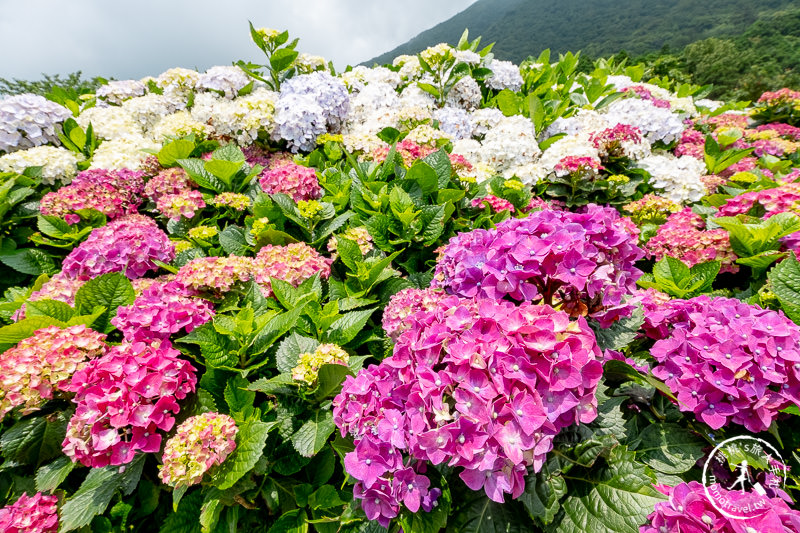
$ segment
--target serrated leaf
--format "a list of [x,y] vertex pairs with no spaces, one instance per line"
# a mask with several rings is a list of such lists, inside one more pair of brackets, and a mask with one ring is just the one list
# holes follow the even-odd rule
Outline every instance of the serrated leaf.
[[424,240],[423,243],[426,246],[430,246],[435,243],[444,231],[445,205],[438,205],[436,206],[426,206],[422,208],[422,213],[420,219],[421,224],[424,229],[422,235]]
[[25,315],[29,317],[32,316],[47,316],[66,323],[73,318],[75,314],[75,310],[67,304],[63,302],[54,300],[45,299],[41,300],[30,301],[26,302]]
[[177,340],[177,342],[194,344],[198,345],[206,363],[212,367],[234,366],[238,361],[238,357],[233,348],[233,343],[231,339],[218,333],[214,328],[213,323],[207,323],[193,330],[187,335]]
[[229,379],[224,392],[224,396],[231,413],[241,412],[249,407],[252,408],[256,393],[249,390],[250,382],[246,379],[237,374],[233,377]]
[[493,501],[481,494],[448,519],[447,533],[528,533],[532,531],[530,521],[525,516],[516,502],[509,502],[502,504]]
[[194,149],[195,143],[186,139],[177,139],[164,145],[162,149],[158,152],[157,157],[160,165],[164,167],[171,167],[176,165],[178,160],[188,158]]
[[50,317],[42,316],[32,316],[10,325],[2,327],[0,327],[0,344],[16,344],[22,340],[32,336],[36,330],[54,325],[62,328],[66,325],[59,320]]
[[405,176],[405,179],[416,182],[420,187],[424,194],[430,194],[437,191],[439,188],[439,177],[435,169],[422,160],[417,160],[411,166]]
[[5,252],[0,255],[0,262],[1,262],[20,273],[37,276],[43,274],[53,274],[58,271],[53,258],[41,250],[33,248],[26,248],[24,249]]
[[275,427],[276,423],[267,423],[251,418],[240,425],[236,438],[236,449],[216,470],[213,474],[212,479],[214,486],[221,490],[225,490],[231,487],[248,472],[252,469],[261,457],[269,431]]
[[637,457],[657,471],[669,474],[681,474],[690,470],[703,455],[707,443],[695,434],[677,424],[669,423],[660,423],[647,426],[638,436],[635,443],[631,443],[631,448],[635,450]]
[[566,482],[561,476],[559,458],[552,457],[546,461],[538,473],[532,473],[527,476],[525,482],[525,490],[519,499],[531,517],[539,519],[542,523],[547,524],[552,522],[560,508],[560,500],[567,492]]
[[107,333],[114,328],[109,322],[116,314],[118,307],[129,305],[135,300],[135,292],[129,279],[120,273],[107,273],[90,280],[83,284],[76,294],[75,299],[75,307],[79,313],[86,314],[92,313],[96,307],[106,307],[106,312],[97,319],[94,325],[96,330]]
[[207,493],[202,504],[199,519],[202,533],[210,533],[218,523],[220,515],[224,507],[224,505],[218,497],[210,497],[210,493]]
[[599,347],[603,350],[619,350],[629,345],[638,335],[638,331],[644,322],[644,314],[643,309],[640,305],[633,312],[630,317],[620,319],[615,322],[608,328],[602,328],[593,320],[589,323],[595,333]]
[[319,368],[318,375],[318,387],[316,393],[317,400],[320,400],[336,394],[341,389],[341,385],[350,371],[347,366],[336,364],[324,364]]
[[359,310],[346,313],[336,320],[330,327],[326,333],[327,339],[331,342],[340,345],[344,345],[351,341],[364,327],[370,316],[374,313],[375,309],[368,309],[366,310]]
[[314,413],[313,418],[305,422],[297,432],[292,437],[292,443],[299,454],[305,457],[312,457],[321,450],[335,429],[332,412],[319,410]]
[[200,490],[196,490],[182,499],[176,511],[167,515],[159,530],[159,533],[200,533],[201,529],[199,518],[203,497]]
[[61,453],[61,443],[65,437],[67,424],[67,414],[63,412],[21,420],[5,431],[0,439],[0,448],[6,460],[10,460],[22,464],[38,465],[53,458],[58,457]]
[[262,353],[273,344],[276,340],[284,335],[294,327],[305,308],[305,305],[301,305],[289,311],[276,315],[267,322],[254,340],[251,349],[251,354],[256,355]]
[[42,492],[51,492],[55,491],[71,472],[77,464],[73,462],[66,456],[62,456],[57,458],[52,462],[42,466],[38,469],[35,478],[36,490]]
[[249,252],[250,248],[247,243],[244,229],[238,226],[233,225],[229,225],[218,235],[220,246],[230,255],[244,256]]
[[315,351],[320,343],[314,339],[302,336],[295,332],[290,335],[281,342],[276,353],[276,365],[279,372],[284,373],[291,373],[292,369],[297,365],[299,359],[299,355],[303,353],[311,353]]

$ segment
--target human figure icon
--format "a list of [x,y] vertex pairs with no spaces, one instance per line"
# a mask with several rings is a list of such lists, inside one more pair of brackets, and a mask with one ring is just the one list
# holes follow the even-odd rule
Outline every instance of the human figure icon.
[[748,468],[748,463],[745,459],[738,465],[737,469],[739,470],[739,475],[736,480],[729,488],[729,490],[733,491],[737,485],[741,487],[740,490],[741,492],[745,492],[745,483],[750,481],[750,474]]

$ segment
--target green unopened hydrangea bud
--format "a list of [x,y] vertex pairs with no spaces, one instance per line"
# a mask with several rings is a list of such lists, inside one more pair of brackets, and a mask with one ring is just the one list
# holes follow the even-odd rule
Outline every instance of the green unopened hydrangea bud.
[[518,179],[511,179],[504,182],[504,188],[511,190],[520,191],[524,189],[524,184]]
[[427,63],[432,66],[435,67],[453,58],[454,49],[449,45],[445,43],[440,43],[436,45],[428,48],[420,52],[420,57]]
[[632,220],[638,226],[648,223],[660,225],[664,223],[669,215],[673,213],[677,213],[681,209],[678,204],[666,198],[651,194],[647,194],[642,198],[623,206],[623,210],[630,214]]
[[325,133],[318,136],[316,140],[317,145],[323,145],[327,142],[339,142],[339,143],[343,142],[343,136],[340,134],[333,134]]
[[196,226],[198,227],[191,228],[188,232],[189,237],[193,239],[203,240],[207,240],[211,239],[218,234],[218,230],[216,227],[208,226]]
[[301,216],[307,219],[313,219],[322,211],[323,207],[321,203],[315,200],[310,200],[308,201],[302,200],[298,202],[298,210]]
[[230,192],[225,192],[214,197],[212,201],[213,205],[220,207],[229,207],[237,211],[245,211],[250,205],[250,199],[247,195]]
[[180,253],[188,250],[194,248],[195,245],[193,243],[183,240],[174,241],[175,251],[176,253]]
[[271,41],[278,37],[282,33],[278,30],[270,28],[256,28],[256,33],[260,35],[265,41]]
[[620,174],[614,174],[616,175],[611,175],[608,179],[609,183],[616,184],[624,184],[629,182],[631,179],[627,176]]
[[269,219],[266,217],[262,217],[255,220],[252,225],[250,232],[252,235],[256,236],[265,231],[270,223]]
[[297,365],[292,371],[292,378],[309,386],[315,385],[320,367],[325,364],[338,364],[347,366],[349,359],[349,355],[340,347],[334,344],[322,344],[313,352],[308,352],[300,354]]

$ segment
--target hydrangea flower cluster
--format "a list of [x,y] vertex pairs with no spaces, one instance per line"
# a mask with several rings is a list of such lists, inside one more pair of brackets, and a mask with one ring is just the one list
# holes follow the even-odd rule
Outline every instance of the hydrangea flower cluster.
[[569,156],[560,160],[554,167],[555,176],[562,177],[575,174],[588,181],[594,180],[598,178],[601,171],[605,169],[599,161],[590,157],[581,157]]
[[122,272],[130,279],[142,277],[146,272],[160,268],[153,260],[169,263],[174,258],[174,246],[167,235],[161,230],[153,219],[142,215],[134,214],[119,218],[102,227],[94,229],[86,240],[77,247],[64,259],[62,269],[70,277],[77,278],[84,276],[91,278],[110,272]]
[[127,111],[115,106],[113,107],[94,107],[84,110],[76,119],[78,125],[85,130],[91,125],[96,136],[100,139],[108,140],[129,138],[131,137],[142,136],[144,132],[133,116]]
[[786,183],[774,188],[747,192],[728,199],[725,205],[721,206],[718,212],[719,216],[733,216],[746,213],[758,203],[766,210],[765,217],[767,218],[778,213],[791,211],[800,200],[800,183]]
[[180,353],[167,341],[127,342],[112,348],[103,356],[93,360],[73,375],[71,383],[66,389],[75,393],[76,410],[68,424],[66,437],[62,444],[63,452],[74,461],[93,468],[130,463],[138,451],[150,453],[160,450],[163,432],[171,430],[175,422],[174,416],[180,408],[177,402],[195,390],[196,381],[195,370],[188,362],[179,359]]
[[136,97],[142,96],[146,93],[146,88],[145,84],[138,80],[121,80],[119,81],[110,81],[102,86],[96,91],[95,96],[99,99],[115,105],[120,105],[126,100]]
[[58,497],[54,495],[48,495],[38,492],[30,497],[24,492],[15,503],[0,509],[0,529],[5,533],[56,533],[58,529]]
[[[417,160],[426,157],[435,151],[430,147],[420,145],[406,138],[395,145],[395,152],[400,156],[403,161],[404,166],[409,167]],[[391,149],[390,147],[384,145],[372,151],[368,158],[374,161],[380,163],[384,162]]]
[[638,200],[629,203],[623,206],[623,210],[630,214],[632,221],[638,226],[646,224],[654,224],[659,225],[665,222],[670,214],[679,212],[681,209],[680,205],[666,198],[650,193]]
[[26,168],[38,166],[42,167],[42,183],[46,185],[53,185],[57,182],[68,185],[77,172],[77,165],[84,157],[64,148],[49,146],[39,146],[31,149],[17,151],[0,156],[0,171],[22,174]]
[[[706,487],[697,481],[692,481],[672,487],[655,487],[670,498],[666,501],[657,503],[653,512],[648,517],[648,523],[640,527],[640,533],[686,532],[699,533],[748,533],[800,531],[800,512],[790,508],[786,501],[779,497],[759,497],[759,503],[768,503],[769,507],[755,517],[732,519],[721,513],[718,505],[709,500],[706,494]],[[720,493],[729,499],[731,506],[737,506],[741,503],[746,505],[750,495],[740,491],[729,491],[716,484],[711,486],[714,493]]]
[[395,341],[405,331],[410,328],[410,324],[406,319],[420,311],[432,312],[447,295],[443,290],[429,288],[425,289],[407,288],[398,292],[392,296],[383,311],[382,327],[388,336]]
[[48,144],[59,144],[58,135],[61,123],[72,116],[71,112],[64,107],[41,96],[33,94],[21,94],[0,99],[0,151],[8,152]]
[[515,213],[515,208],[513,204],[507,200],[490,194],[484,197],[474,198],[471,202],[472,207],[482,208],[489,207],[495,212],[508,211],[511,213]]
[[792,404],[800,405],[800,328],[781,313],[727,298],[711,298],[705,295],[688,300],[672,300],[647,312],[648,336],[657,339],[650,352],[659,364],[651,370],[655,376],[664,381],[677,396],[679,410],[690,412],[715,430],[734,422],[755,433],[767,430],[781,410]]
[[633,308],[623,300],[634,291],[636,281],[642,273],[633,264],[645,254],[637,245],[637,236],[631,229],[632,223],[620,217],[613,208],[589,205],[583,213],[548,210],[533,212],[525,219],[507,219],[491,230],[476,230],[453,237],[441,253],[435,272],[433,284],[461,297],[510,298],[517,301],[539,301],[551,305],[558,303],[572,316],[592,316],[607,325],[620,316],[626,316]]
[[729,235],[727,231],[721,228],[711,229],[706,229],[705,222],[701,216],[696,214],[690,208],[686,208],[669,216],[664,224],[659,227],[656,234],[645,244],[648,255],[659,261],[665,256],[675,257],[691,267],[697,264],[715,260],[721,262],[721,272],[737,272],[739,268],[735,262],[737,258],[731,247]]
[[215,196],[212,200],[212,204],[217,207],[228,207],[236,211],[245,211],[251,206],[251,199],[247,196],[248,195],[230,192],[225,192]]
[[800,91],[795,91],[788,88],[782,88],[777,91],[771,92],[765,92],[758,98],[758,103],[766,106],[771,107],[787,104],[796,105],[800,105]]
[[176,281],[185,287],[194,291],[209,292],[215,295],[221,295],[231,290],[236,284],[252,280],[254,267],[253,258],[235,256],[225,257],[206,257],[193,259],[180,268],[176,274]]
[[439,130],[446,134],[454,140],[469,138],[472,134],[472,125],[469,113],[464,109],[456,107],[447,106],[434,111],[434,119],[439,122]]
[[610,104],[606,109],[605,118],[612,124],[626,124],[637,128],[650,143],[662,142],[668,144],[678,139],[686,127],[678,114],[672,113],[670,109],[657,107],[650,101],[636,98],[622,98]]
[[324,364],[336,364],[347,366],[349,359],[349,354],[336,344],[320,344],[314,352],[306,352],[299,355],[298,362],[296,366],[292,369],[292,378],[296,381],[301,382],[310,387],[313,387],[317,381],[319,370]]
[[175,194],[169,194],[160,196],[156,203],[157,210],[164,216],[172,220],[179,220],[183,217],[189,219],[195,216],[196,212],[206,207],[201,191],[185,189]]
[[639,161],[637,165],[648,172],[651,176],[650,183],[655,189],[659,190],[661,195],[677,203],[690,203],[699,201],[707,192],[701,178],[706,172],[706,168],[704,162],[689,156],[675,157],[664,155],[652,155]]
[[159,150],[162,145],[142,136],[129,136],[131,137],[121,138],[103,142],[96,150],[92,158],[92,162],[90,168],[97,169],[139,169],[149,156],[144,150]]
[[[358,245],[362,255],[366,254],[373,249],[372,238],[367,228],[363,226],[349,228],[341,234],[341,237],[354,241]],[[332,255],[332,260],[335,260],[337,256],[338,244],[337,236],[333,234],[327,244],[327,249]]]
[[200,483],[205,473],[215,466],[222,463],[236,448],[235,438],[238,431],[235,421],[228,415],[212,412],[207,412],[189,418],[179,425],[174,436],[167,441],[162,458],[162,464],[159,468],[159,477],[166,484],[175,488],[186,487]]
[[[85,276],[75,278],[68,275],[62,271],[56,274],[46,282],[42,286],[38,291],[34,291],[28,298],[30,302],[47,299],[50,299],[66,303],[71,306],[74,306],[75,300],[75,296],[80,288],[89,278]],[[25,307],[24,304],[13,317],[14,321],[23,319],[25,315]]]
[[639,129],[625,124],[618,124],[610,128],[595,132],[590,135],[590,140],[599,153],[600,157],[605,160],[612,158],[626,158],[634,160],[642,159],[650,154],[650,144],[643,138]]
[[118,170],[109,170],[97,169],[83,171],[68,185],[46,194],[40,202],[40,212],[44,215],[51,215],[65,218],[68,223],[78,222],[79,218],[75,213],[81,209],[95,209],[106,215],[110,220],[129,214],[136,213],[141,201],[141,194],[144,188],[143,173],[126,169]]
[[567,314],[545,306],[480,299],[472,301],[450,296],[431,312],[421,311],[407,318],[412,326],[399,337],[392,356],[346,379],[341,393],[334,399],[334,420],[344,436],[349,433],[355,438],[355,450],[344,457],[347,473],[358,480],[354,491],[368,517],[385,523],[399,512],[401,502],[414,513],[429,495],[429,481],[415,471],[402,455],[421,461],[464,467],[459,476],[472,490],[484,490],[491,499],[501,503],[506,492],[517,498],[523,491],[528,466],[538,472],[552,446],[553,437],[563,428],[578,422],[588,423],[597,416],[595,390],[602,373],[601,353],[585,320],[571,321]]
[[213,128],[206,124],[196,120],[189,111],[183,110],[162,117],[148,132],[151,138],[157,141],[162,141],[166,142],[167,138],[179,137],[193,134],[202,138],[213,133]]
[[492,74],[486,81],[487,86],[498,91],[505,89],[509,89],[516,92],[520,90],[523,84],[523,80],[518,66],[509,61],[504,61],[494,59],[486,67],[492,70]]
[[633,85],[622,89],[622,93],[630,93],[641,99],[650,101],[655,107],[668,109],[671,107],[669,101],[662,99],[656,98],[648,88],[643,85]]
[[270,278],[276,278],[296,286],[319,272],[321,279],[327,279],[330,274],[331,259],[325,258],[307,244],[300,242],[283,246],[265,245],[258,253],[254,261],[254,279],[261,287],[266,296],[272,295]]
[[210,320],[214,314],[211,304],[205,300],[192,296],[182,284],[173,281],[166,283],[154,283],[144,289],[131,305],[118,307],[116,317],[110,322],[122,332],[125,339],[130,341],[156,339],[167,339],[172,335],[182,331],[189,332]]
[[705,150],[704,152],[705,135],[700,131],[693,129],[687,129],[682,134],[679,142],[674,151],[676,156],[690,156],[702,160],[704,157]]
[[166,195],[177,194],[185,190],[191,189],[194,185],[185,170],[179,167],[175,167],[162,170],[150,179],[145,186],[144,191],[145,196],[153,202],[157,202],[161,197]]
[[104,341],[106,336],[90,329],[83,324],[62,329],[52,326],[35,331],[31,337],[23,340],[15,346],[0,354],[0,421],[13,407],[24,406],[24,412],[31,412],[38,408],[58,390],[64,390],[70,378],[88,360],[103,354],[108,348]]
[[264,170],[259,177],[259,183],[263,191],[269,194],[283,193],[289,195],[296,202],[304,200],[315,200],[322,197],[323,192],[314,168],[302,166],[290,161]]
[[213,66],[200,75],[196,84],[196,88],[201,89],[217,91],[223,93],[226,98],[231,99],[237,96],[239,91],[249,84],[253,80],[240,68],[236,66]]

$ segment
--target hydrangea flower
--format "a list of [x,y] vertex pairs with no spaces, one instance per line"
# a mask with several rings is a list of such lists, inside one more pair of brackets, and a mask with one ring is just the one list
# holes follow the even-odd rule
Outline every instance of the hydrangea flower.
[[40,212],[44,215],[51,215],[69,219],[69,215],[76,213],[79,209],[94,209],[104,214],[110,219],[114,219],[124,215],[136,213],[141,201],[141,194],[144,188],[143,173],[126,169],[118,170],[106,170],[98,169],[84,171],[78,174],[71,184],[46,194],[40,202]]
[[597,179],[601,170],[605,169],[599,161],[590,157],[583,157],[567,156],[559,161],[554,168],[555,176],[562,177],[573,174],[578,174],[583,179],[590,181]]
[[[75,300],[75,296],[80,288],[89,278],[85,276],[75,278],[70,276],[63,272],[59,272],[42,285],[40,289],[34,292],[29,296],[27,301],[31,302],[41,300],[50,299],[62,302],[74,307]],[[13,317],[13,320],[22,320],[25,316],[25,306],[24,304]]]
[[182,331],[189,332],[212,319],[214,312],[210,303],[191,294],[181,283],[173,281],[166,283],[154,283],[144,289],[129,306],[122,306],[117,309],[117,315],[111,320],[112,324],[122,332],[125,339],[130,341],[156,339],[167,339],[172,335]]
[[[362,255],[366,254],[373,249],[372,237],[367,228],[363,226],[358,227],[353,227],[349,228],[341,234],[342,237],[353,241],[358,245]],[[337,235],[332,235],[327,244],[328,251],[332,253],[332,261],[337,257],[338,245]]]
[[[370,519],[385,523],[399,512],[401,503],[416,513],[429,495],[429,481],[420,475],[426,462],[462,467],[460,477],[473,490],[484,490],[491,500],[502,502],[506,492],[517,498],[523,491],[528,467],[538,472],[552,446],[553,438],[562,428],[578,422],[588,423],[597,416],[595,390],[602,374],[601,353],[585,320],[571,321],[567,314],[542,305],[520,304],[486,299],[464,300],[450,296],[430,311],[420,311],[406,318],[411,327],[399,336],[392,356],[346,379],[341,392],[334,400],[334,420],[343,435],[351,434],[355,441],[355,450],[344,457],[347,473],[358,481],[353,491]],[[406,491],[419,492],[410,499]]]
[[102,227],[94,229],[86,240],[73,250],[63,261],[63,272],[74,278],[85,276],[93,278],[105,273],[114,272],[123,272],[128,278],[133,279],[143,276],[146,272],[160,268],[153,260],[169,263],[174,258],[174,246],[167,236],[150,217],[134,214],[119,218]]
[[54,495],[47,495],[42,492],[38,492],[30,497],[25,493],[14,503],[0,509],[0,529],[5,533],[57,533],[58,529],[58,497]]
[[186,189],[174,194],[169,194],[159,197],[156,203],[156,207],[159,213],[172,220],[179,221],[182,217],[189,219],[195,216],[196,212],[206,207],[206,205],[201,192],[196,190],[186,190]]
[[490,88],[499,91],[505,89],[509,89],[515,92],[520,90],[523,84],[523,80],[518,66],[509,61],[503,61],[494,59],[486,66],[492,71],[492,75],[486,79],[485,83]]
[[472,207],[483,208],[489,206],[494,212],[500,212],[505,210],[511,213],[515,213],[515,208],[513,204],[507,200],[490,194],[484,197],[474,198],[471,202]]
[[395,341],[405,331],[411,327],[407,319],[419,311],[433,312],[441,301],[448,296],[443,290],[430,288],[426,289],[407,288],[398,292],[392,296],[383,311],[382,327],[388,336]]
[[207,412],[189,418],[179,425],[174,436],[167,441],[162,458],[162,464],[159,468],[159,477],[166,484],[174,488],[187,487],[201,482],[204,474],[216,465],[221,464],[236,448],[235,438],[238,431],[235,421],[228,415],[212,412]]
[[103,100],[111,104],[120,105],[126,100],[136,97],[145,95],[146,89],[145,84],[138,80],[121,80],[117,81],[110,81],[98,88],[95,95],[98,99]]
[[58,134],[60,130],[60,124],[67,119],[72,117],[72,113],[64,107],[41,96],[27,93],[7,97],[0,100],[0,151],[9,152],[49,144],[59,145]]
[[652,155],[638,161],[637,165],[648,172],[651,176],[650,183],[663,196],[675,202],[684,204],[699,201],[707,192],[701,178],[706,172],[705,163],[690,156],[683,156],[677,158],[665,155]]
[[[697,481],[691,481],[672,487],[656,487],[670,498],[666,501],[657,503],[653,512],[647,517],[648,523],[640,527],[640,533],[676,533],[680,532],[705,533],[748,533],[800,531],[800,512],[790,508],[786,501],[779,497],[760,497],[759,502],[768,505],[764,512],[753,518],[732,519],[720,512],[719,505],[710,501],[706,494],[706,487]],[[717,483],[710,487],[714,492],[722,494],[729,499],[731,506],[746,505],[750,497],[749,493],[726,490]]]
[[613,102],[605,108],[604,118],[612,125],[619,124],[626,124],[638,128],[642,135],[651,143],[661,142],[668,144],[678,139],[686,127],[680,115],[673,113],[667,108],[661,108],[654,105],[652,101],[635,98],[623,98]]
[[531,213],[526,219],[507,219],[491,230],[476,230],[453,237],[441,253],[435,272],[433,285],[462,297],[510,298],[516,301],[539,301],[551,305],[558,303],[573,316],[591,316],[607,324],[633,310],[623,299],[635,291],[635,283],[641,273],[633,264],[645,254],[637,245],[637,236],[631,229],[632,223],[620,217],[613,208],[590,205],[581,213],[546,210]]
[[800,183],[783,183],[775,188],[747,192],[728,199],[725,204],[719,208],[718,216],[734,216],[747,213],[757,203],[765,209],[765,218],[783,212],[791,211],[800,201]]
[[768,310],[733,299],[701,296],[688,300],[672,300],[654,308],[647,309],[647,335],[657,340],[649,352],[659,364],[651,371],[677,394],[679,410],[692,413],[715,430],[734,422],[755,433],[767,430],[781,410],[792,404],[800,405],[800,328],[779,312]]
[[196,84],[196,88],[217,91],[223,93],[226,98],[231,99],[235,98],[240,90],[249,84],[253,80],[240,68],[236,66],[213,66],[200,75]]
[[173,194],[177,194],[185,190],[191,189],[194,185],[185,170],[179,167],[175,167],[162,170],[150,179],[145,186],[144,191],[145,196],[153,202],[157,202],[163,196]]
[[640,199],[629,203],[623,206],[623,210],[630,214],[632,220],[638,226],[646,224],[653,224],[660,225],[665,222],[670,214],[676,213],[681,210],[680,205],[666,198],[650,193]]
[[254,279],[261,287],[266,296],[272,295],[270,278],[276,278],[296,286],[319,272],[321,279],[327,279],[330,274],[331,260],[322,256],[307,244],[300,242],[283,246],[265,245],[258,253],[254,261]]
[[164,116],[154,124],[148,132],[149,136],[156,141],[161,142],[165,142],[171,138],[192,135],[202,138],[213,133],[213,128],[205,123],[195,120],[190,112],[185,110],[182,110],[175,113]]
[[74,461],[93,468],[130,463],[138,451],[148,453],[157,452],[161,447],[162,433],[171,430],[180,407],[177,402],[195,390],[196,381],[195,370],[189,363],[179,358],[180,353],[167,341],[154,340],[150,342],[126,342],[112,348],[103,356],[93,360],[72,376],[72,380],[67,389],[77,394],[73,400],[77,407],[68,424],[66,437],[62,444],[63,452]]
[[42,183],[46,185],[53,185],[57,183],[68,184],[77,173],[77,165],[84,157],[62,147],[44,146],[39,146],[31,149],[17,151],[0,156],[0,172],[13,172],[21,175],[27,167],[42,166]]
[[142,136],[132,136],[116,139],[104,142],[95,150],[90,168],[95,169],[129,169],[136,170],[140,168],[150,155],[143,150],[159,150],[162,145]]
[[85,361],[103,354],[108,348],[104,341],[106,336],[83,325],[77,325],[62,329],[56,326],[52,326],[37,330],[32,335],[0,354],[0,420],[14,407],[24,406],[23,412],[27,413],[36,410],[48,399],[52,398],[55,391],[64,390],[72,374],[82,367]]
[[117,106],[109,107],[101,107],[95,106],[85,110],[75,119],[79,126],[86,130],[91,123],[94,134],[100,139],[108,140],[119,139],[142,136],[144,132],[132,114],[126,110]]
[[434,117],[439,123],[439,129],[454,140],[469,138],[472,136],[472,126],[470,116],[466,110],[455,107],[447,106],[434,111]]
[[212,200],[212,204],[217,207],[228,207],[236,211],[245,211],[251,206],[251,199],[247,196],[248,195],[230,192],[225,192],[215,196]]
[[454,84],[447,96],[446,105],[464,109],[468,111],[473,111],[480,107],[482,96],[480,87],[477,81],[472,76],[464,76]]
[[598,151],[601,158],[605,160],[612,158],[626,158],[634,160],[642,159],[650,154],[650,144],[643,138],[639,129],[625,124],[618,124],[610,128],[590,134],[590,140]]
[[349,359],[349,354],[336,344],[319,344],[314,352],[304,352],[299,355],[297,364],[292,370],[292,378],[296,381],[301,382],[310,387],[313,387],[317,381],[319,370],[324,364],[336,364],[347,366]]
[[315,200],[321,198],[323,194],[315,169],[311,167],[306,167],[290,161],[265,170],[260,174],[259,183],[263,191],[269,194],[282,193],[291,197],[296,202],[304,200]]
[[180,268],[176,274],[176,281],[188,289],[203,292],[210,292],[215,295],[221,295],[229,291],[237,284],[248,281],[253,278],[255,265],[253,258],[236,256],[226,257],[206,257],[193,259]]
[[656,235],[647,241],[645,247],[649,255],[659,261],[665,256],[673,257],[681,260],[690,267],[700,263],[716,260],[721,262],[721,272],[737,272],[739,268],[735,263],[737,257],[732,250],[728,231],[721,228],[706,229],[705,222],[701,216],[696,214],[690,208],[686,208],[681,211],[669,215],[665,223],[658,228]]

